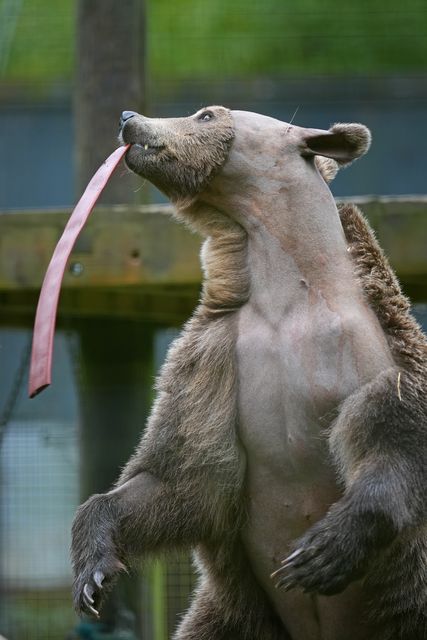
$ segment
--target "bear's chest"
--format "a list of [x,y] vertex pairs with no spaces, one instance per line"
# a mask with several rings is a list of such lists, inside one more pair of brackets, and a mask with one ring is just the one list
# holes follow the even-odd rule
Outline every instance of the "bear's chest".
[[274,324],[261,317],[249,304],[240,310],[239,315],[236,351],[238,374],[238,390],[239,434],[248,455],[272,465],[276,462],[282,467],[285,461],[289,461],[288,468],[297,472],[298,467],[319,459],[326,452],[324,432],[333,418],[338,404],[362,383],[363,375],[353,333],[343,316],[338,313],[321,309],[311,309],[308,314],[303,307]]

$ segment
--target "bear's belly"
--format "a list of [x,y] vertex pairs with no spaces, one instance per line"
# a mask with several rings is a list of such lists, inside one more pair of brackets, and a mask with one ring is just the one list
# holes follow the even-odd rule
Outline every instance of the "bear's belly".
[[317,476],[306,471],[314,484],[297,482],[284,486],[282,480],[265,468],[253,469],[249,460],[246,485],[249,495],[247,506],[247,523],[241,534],[251,567],[256,577],[293,640],[365,640],[372,637],[363,621],[366,617],[367,607],[360,583],[353,583],[343,593],[333,596],[306,595],[297,589],[287,592],[275,588],[271,573],[280,567],[280,561],[290,553],[292,542],[308,528],[323,516],[330,504],[339,499],[340,493],[331,474],[326,470],[318,470]]
[[247,462],[246,482],[248,518],[242,537],[254,572],[294,640],[362,640],[368,630],[361,630],[360,622],[362,603],[358,585],[351,586],[342,594],[333,597],[307,596],[296,590],[287,593],[274,588],[270,575],[291,550],[293,541],[324,515],[330,506],[340,498],[341,492],[337,484],[335,471],[328,450],[327,431],[341,401],[391,364],[386,342],[375,326],[371,328],[364,323],[364,335],[358,335],[357,324],[336,313],[307,318],[301,313],[295,314],[274,327],[264,321],[248,307],[240,310],[236,348],[239,386],[238,408],[239,416],[239,437],[246,452]]

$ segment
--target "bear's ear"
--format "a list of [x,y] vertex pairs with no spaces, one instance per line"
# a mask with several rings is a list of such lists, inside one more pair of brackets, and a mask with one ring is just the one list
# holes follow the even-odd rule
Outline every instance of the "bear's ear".
[[339,123],[334,125],[327,131],[312,129],[304,129],[302,144],[302,156],[309,156],[318,155],[333,159],[341,165],[347,164],[358,158],[367,152],[370,146],[371,140],[371,135],[369,129],[361,124],[345,124]]

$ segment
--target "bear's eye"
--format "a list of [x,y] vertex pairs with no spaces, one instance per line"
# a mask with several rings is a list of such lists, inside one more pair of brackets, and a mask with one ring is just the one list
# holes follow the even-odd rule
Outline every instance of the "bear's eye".
[[205,111],[201,113],[198,118],[201,121],[206,122],[211,120],[214,116],[212,112],[210,111]]

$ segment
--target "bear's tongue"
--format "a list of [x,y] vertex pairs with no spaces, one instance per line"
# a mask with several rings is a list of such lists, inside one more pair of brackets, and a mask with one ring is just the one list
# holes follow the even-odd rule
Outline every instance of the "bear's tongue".
[[61,237],[57,244],[45,275],[38,302],[34,326],[29,382],[29,395],[31,399],[51,383],[51,369],[53,349],[53,342],[60,289],[67,261],[77,238],[113,172],[131,145],[126,145],[118,148],[108,157],[92,178],[72,213]]

